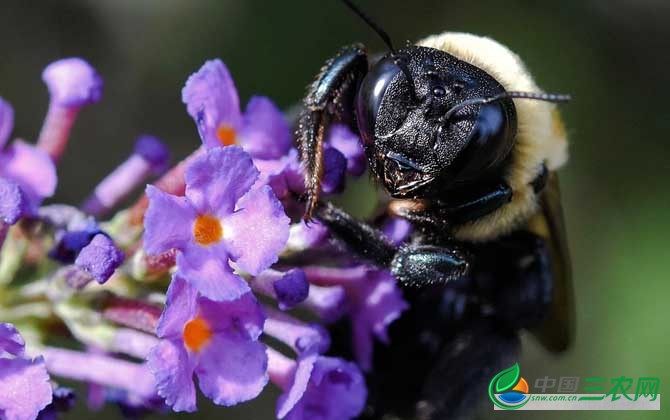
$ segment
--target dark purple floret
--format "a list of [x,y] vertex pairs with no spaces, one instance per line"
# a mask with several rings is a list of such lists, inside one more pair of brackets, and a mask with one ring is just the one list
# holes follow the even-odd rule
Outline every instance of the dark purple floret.
[[154,169],[154,173],[161,173],[166,169],[170,161],[170,154],[168,149],[162,141],[155,137],[150,135],[141,135],[135,143],[134,153],[144,158]]
[[309,285],[303,271],[299,269],[292,269],[286,273],[283,277],[273,283],[273,287],[279,303],[279,305],[282,310],[289,309],[304,301],[307,297],[309,292]]
[[326,194],[339,193],[344,189],[345,174],[347,167],[347,161],[343,154],[333,147],[327,147],[324,151],[324,176],[322,182],[322,189]]
[[99,234],[106,235],[103,231],[98,228],[97,225],[93,225],[82,230],[70,231],[64,232],[53,248],[49,253],[49,257],[64,264],[70,264],[74,263],[82,249],[91,243],[92,239]]

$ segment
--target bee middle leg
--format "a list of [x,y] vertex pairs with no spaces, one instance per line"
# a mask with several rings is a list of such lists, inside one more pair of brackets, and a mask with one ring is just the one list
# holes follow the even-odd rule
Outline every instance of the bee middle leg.
[[330,229],[333,234],[358,256],[379,266],[389,268],[398,281],[407,286],[414,286],[418,287],[441,283],[446,283],[467,274],[469,267],[468,254],[456,244],[441,246],[413,244],[397,247],[379,230],[353,217],[344,211],[329,203],[319,203],[316,209],[315,216]]

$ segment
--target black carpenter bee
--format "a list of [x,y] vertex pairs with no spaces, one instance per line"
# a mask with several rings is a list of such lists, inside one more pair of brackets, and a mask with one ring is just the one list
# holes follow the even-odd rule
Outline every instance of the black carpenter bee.
[[[546,348],[557,353],[567,348],[572,336],[573,313],[570,268],[555,170],[567,160],[567,138],[554,103],[570,99],[565,95],[543,94],[517,55],[492,39],[468,34],[445,32],[396,50],[387,34],[349,0],[342,0],[383,38],[390,52],[371,63],[362,44],[346,47],[327,62],[309,89],[298,122],[297,135],[308,186],[306,219],[316,218],[329,227],[333,234],[362,259],[390,269],[402,286],[412,308],[391,326],[391,346],[375,351],[375,368],[368,376],[369,402],[363,418],[386,418],[439,419],[468,417],[486,394],[486,386],[496,372],[514,363],[519,346],[519,330],[530,330]],[[361,222],[331,204],[318,200],[323,168],[324,129],[333,121],[347,122],[362,137],[372,175],[390,195],[389,211],[412,222],[416,230],[409,244],[396,248],[374,225]]]

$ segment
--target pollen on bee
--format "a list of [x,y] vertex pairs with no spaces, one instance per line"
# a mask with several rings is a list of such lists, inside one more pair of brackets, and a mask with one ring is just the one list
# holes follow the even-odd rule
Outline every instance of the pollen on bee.
[[185,345],[192,351],[200,351],[200,349],[210,341],[212,334],[209,324],[201,317],[196,317],[187,322],[184,327],[182,335]]
[[229,125],[225,124],[221,124],[217,129],[216,134],[217,137],[222,144],[222,145],[227,146],[236,144],[236,140],[237,134],[235,128]]
[[204,246],[217,243],[223,238],[223,228],[219,220],[212,216],[204,214],[197,217],[193,225],[193,234],[197,243]]

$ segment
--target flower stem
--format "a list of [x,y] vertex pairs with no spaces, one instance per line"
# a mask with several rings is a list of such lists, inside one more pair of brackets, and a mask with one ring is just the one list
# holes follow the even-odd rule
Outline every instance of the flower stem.
[[79,107],[66,107],[52,100],[50,105],[37,142],[37,147],[46,152],[56,164],[59,161],[67,145],[72,127],[75,121],[80,109]]
[[43,352],[48,372],[54,375],[76,380],[90,382],[135,393],[147,397],[155,396],[155,383],[152,373],[143,365],[129,362],[107,356],[90,353],[86,353],[51,347],[46,347]]

